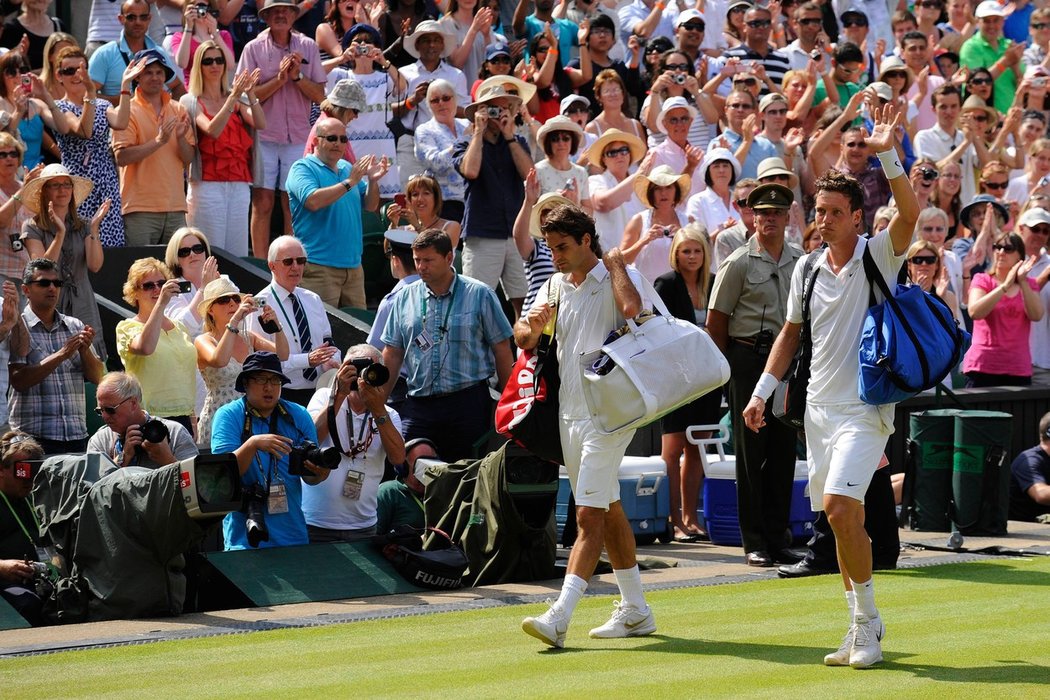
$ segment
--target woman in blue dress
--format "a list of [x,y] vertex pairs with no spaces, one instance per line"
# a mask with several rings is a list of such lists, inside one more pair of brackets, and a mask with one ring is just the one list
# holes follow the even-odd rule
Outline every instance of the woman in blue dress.
[[82,218],[90,218],[105,199],[112,201],[109,211],[102,222],[99,234],[103,247],[122,247],[125,243],[118,174],[110,146],[110,131],[127,129],[130,113],[131,83],[142,71],[142,60],[132,61],[125,70],[122,77],[120,100],[117,107],[97,96],[95,85],[88,75],[86,57],[78,47],[66,47],[57,54],[57,79],[65,94],[57,103],[61,113],[55,118],[64,119],[69,126],[69,132],[58,137],[63,164],[71,174],[87,178],[94,183],[94,188],[84,201],[79,203],[78,212]]

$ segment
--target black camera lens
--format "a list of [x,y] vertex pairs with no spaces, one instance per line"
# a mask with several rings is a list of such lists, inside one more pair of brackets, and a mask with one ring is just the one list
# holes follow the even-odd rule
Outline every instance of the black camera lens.
[[[389,370],[384,365],[374,362],[370,359],[366,358],[351,359],[351,363],[357,369],[359,378],[374,387],[378,388],[384,386],[390,378]],[[351,384],[351,390],[356,390],[357,386],[356,381]]]
[[333,447],[325,448],[320,448],[314,443],[308,440],[292,447],[289,456],[289,474],[297,476],[313,476],[312,472],[305,466],[305,462],[310,462],[316,466],[328,469],[332,469],[339,465],[340,454],[337,448]]
[[151,418],[141,425],[140,429],[144,440],[155,444],[162,442],[170,437],[170,432],[165,424],[155,418]]
[[253,548],[257,548],[261,542],[269,541],[269,534],[265,519],[267,495],[266,490],[260,484],[255,484],[244,489],[242,501],[242,511],[246,516],[245,527],[248,544]]

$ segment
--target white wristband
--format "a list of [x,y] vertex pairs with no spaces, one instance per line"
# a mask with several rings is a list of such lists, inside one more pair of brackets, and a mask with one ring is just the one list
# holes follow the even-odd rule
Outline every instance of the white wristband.
[[890,151],[880,152],[876,154],[880,161],[887,180],[891,180],[905,174],[904,170],[895,149],[891,149]]
[[763,372],[755,386],[751,397],[756,397],[765,401],[771,396],[779,383],[779,380],[773,375],[767,372]]

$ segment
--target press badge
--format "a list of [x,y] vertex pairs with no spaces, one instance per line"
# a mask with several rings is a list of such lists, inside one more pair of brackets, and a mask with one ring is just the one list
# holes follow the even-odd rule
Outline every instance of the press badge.
[[426,352],[434,346],[434,344],[430,336],[428,331],[424,328],[412,341],[421,351]]
[[267,510],[269,514],[284,514],[288,512],[288,505],[286,487],[284,481],[278,481],[272,485],[269,493],[268,500]]
[[359,500],[362,491],[364,478],[364,473],[351,470],[348,470],[343,486],[343,497],[353,500]]

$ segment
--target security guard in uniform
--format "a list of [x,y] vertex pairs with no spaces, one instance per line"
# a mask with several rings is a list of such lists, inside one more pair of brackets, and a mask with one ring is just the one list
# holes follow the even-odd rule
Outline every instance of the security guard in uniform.
[[785,322],[792,272],[803,250],[785,240],[788,212],[794,198],[791,189],[771,182],[755,188],[746,199],[755,216],[755,234],[743,245],[726,258],[718,269],[708,313],[707,330],[728,359],[732,372],[727,391],[735,444],[739,523],[747,565],[763,567],[797,562],[801,555],[790,550],[791,536],[788,524],[795,462],[797,434],[794,429],[773,418],[769,403],[766,426],[757,433],[745,428],[742,412],[764,367],[773,343]]

